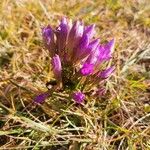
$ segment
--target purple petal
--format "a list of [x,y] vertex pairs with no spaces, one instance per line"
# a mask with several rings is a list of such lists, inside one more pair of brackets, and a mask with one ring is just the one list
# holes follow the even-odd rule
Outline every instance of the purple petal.
[[101,61],[106,61],[110,59],[111,57],[111,52],[113,51],[114,47],[114,42],[115,44],[114,40],[115,39],[112,40],[106,44],[104,45],[100,45],[99,48],[100,53],[99,56],[99,63],[103,62]]
[[73,50],[74,47],[77,47],[78,44],[80,39],[81,39],[81,38],[83,34],[83,30],[84,26],[83,26],[82,22],[78,21],[76,21],[73,25],[71,29],[68,37],[68,41],[67,48],[71,50]]
[[80,59],[82,59],[86,57],[95,51],[98,46],[99,42],[99,39],[96,39],[94,40],[90,43],[89,44],[87,47],[88,48],[81,49],[80,52],[80,57],[79,55]]
[[52,60],[53,71],[55,76],[59,81],[61,78],[61,74],[62,68],[60,59],[59,55],[56,54],[52,59]]
[[85,50],[89,53],[93,52],[98,46],[100,41],[99,39],[96,39],[92,41],[88,46],[87,50]]
[[86,63],[91,64],[96,64],[97,61],[99,56],[99,51],[98,47],[93,51],[92,51],[88,58],[87,57]]
[[100,45],[99,48],[99,54],[98,59],[99,63],[100,63],[105,60],[108,60],[110,57],[109,53],[107,52],[109,51],[106,51],[104,46]]
[[61,22],[59,26],[56,31],[57,40],[56,43],[57,41],[58,51],[64,50],[64,48],[65,48],[68,35],[69,31],[69,26],[66,18],[62,18]]
[[80,70],[80,73],[84,76],[86,76],[92,74],[94,70],[94,65],[92,64],[88,64],[86,62]]
[[34,98],[34,102],[37,103],[43,103],[49,95],[48,93],[43,93],[38,95]]
[[75,61],[77,59],[81,59],[81,57],[83,53],[87,48],[89,44],[89,39],[87,35],[85,33],[85,36],[84,34],[80,40],[78,47],[73,49],[73,54]]
[[90,40],[94,35],[95,33],[95,24],[91,25],[90,25],[86,27],[85,26],[84,33],[85,34],[87,34]]
[[113,51],[115,43],[115,40],[113,38],[112,40],[108,42],[108,43],[104,45],[106,51],[108,51],[110,53]]
[[85,98],[85,95],[81,92],[78,91],[78,92],[73,93],[72,97],[75,101],[76,103],[81,104]]
[[54,33],[51,27],[49,26],[45,27],[42,29],[42,34],[44,42],[46,47],[50,52],[51,53],[55,52],[51,50],[54,50],[55,43],[54,42]]
[[115,68],[113,65],[112,67],[110,67],[105,70],[101,72],[100,72],[98,76],[101,78],[106,79],[107,78],[114,72]]

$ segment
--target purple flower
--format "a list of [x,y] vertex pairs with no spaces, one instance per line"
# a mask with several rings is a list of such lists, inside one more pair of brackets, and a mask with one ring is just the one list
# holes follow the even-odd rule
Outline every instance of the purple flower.
[[114,66],[108,68],[105,70],[100,72],[98,76],[103,79],[106,79],[107,78],[114,72],[115,68]]
[[52,63],[54,75],[55,75],[56,79],[61,80],[61,74],[62,68],[60,59],[59,55],[56,54],[52,59]]
[[99,48],[99,53],[98,62],[101,63],[101,62],[109,60],[111,57],[111,52],[113,51],[115,42],[114,39],[112,40],[106,44],[104,45],[100,45]]
[[96,51],[97,46],[98,48],[99,43],[99,39],[96,39],[89,43],[90,44],[86,47],[88,48],[81,49],[78,55],[78,59],[80,60],[86,57],[95,51]]
[[115,43],[115,40],[113,38],[112,40],[108,42],[108,43],[104,45],[106,51],[110,52],[111,53],[113,51]]
[[53,29],[49,26],[46,27],[42,29],[42,34],[44,42],[46,47],[50,52],[52,54],[54,54],[54,49],[55,45],[54,40],[54,34]]
[[[49,26],[43,28],[42,33],[45,45],[49,50],[51,54],[52,58],[52,68],[54,75],[56,79],[60,85],[61,90],[67,90],[64,92],[71,92],[75,89],[81,87],[81,84],[84,84],[86,88],[84,88],[84,93],[88,93],[89,88],[87,87],[94,88],[90,86],[95,84],[95,87],[99,87],[99,85],[104,86],[106,81],[105,79],[109,77],[112,73],[116,67],[103,68],[107,65],[105,63],[110,60],[114,47],[115,41],[114,39],[110,41],[105,44],[100,44],[100,40],[94,37],[95,31],[95,25],[84,26],[83,22],[78,20],[72,23],[68,19],[64,17],[60,22],[60,23],[56,29],[53,29]],[[81,104],[85,98],[85,96],[81,91],[77,91],[73,93],[72,97],[77,103]],[[105,90],[99,89],[97,95],[103,95],[104,91]],[[84,81],[88,79],[88,82]],[[86,78],[82,76],[87,76]],[[100,69],[104,68],[104,70]]]
[[83,34],[83,31],[84,27],[82,22],[78,21],[76,21],[73,25],[70,31],[68,38],[67,48],[71,51],[73,50],[73,48],[77,47],[80,40]]
[[94,65],[92,64],[85,63],[81,69],[80,68],[80,73],[84,76],[86,76],[92,74],[94,70]]
[[91,51],[95,49],[96,46],[97,48],[99,41],[98,39],[97,39],[93,41],[90,43],[90,41],[94,34],[94,31],[95,25],[92,25],[85,27],[82,37],[81,37],[79,42],[77,46],[73,49],[73,55],[76,55],[72,58],[76,58],[72,60],[76,60],[74,61],[79,60],[80,60],[84,58],[89,55]]
[[63,17],[59,26],[56,31],[57,40],[56,41],[58,47],[58,51],[59,51],[63,52],[66,45],[67,39],[69,32],[69,26],[66,18],[64,16],[64,19]]
[[100,41],[99,39],[96,39],[91,42],[90,43],[88,46],[87,50],[89,53],[94,51],[94,49],[95,51],[98,46]]
[[90,25],[86,27],[85,26],[84,33],[85,34],[87,34],[89,38],[89,39],[93,38],[93,37],[95,33],[95,24],[91,25]]
[[73,93],[72,97],[75,101],[76,103],[81,104],[85,98],[85,96],[82,92],[78,91],[78,92]]
[[82,53],[86,50],[89,44],[89,39],[87,35],[86,34],[81,37],[83,38],[81,38],[77,48],[73,49],[73,57],[74,59],[73,58],[74,62],[76,60],[81,60]]
[[[92,51],[84,63],[81,69],[80,68],[80,73],[85,76],[90,75],[94,72],[94,68],[96,63],[98,59],[99,53],[99,51],[97,47],[98,45],[98,41],[94,41],[91,45],[92,45],[94,46],[90,49],[94,48],[93,49]],[[96,44],[93,44],[94,43]]]
[[87,59],[85,63],[91,64],[95,65],[98,59],[99,55],[99,49],[97,47],[95,50],[91,52],[91,53]]
[[48,93],[44,93],[40,94],[34,98],[34,102],[37,103],[43,103],[49,95]]

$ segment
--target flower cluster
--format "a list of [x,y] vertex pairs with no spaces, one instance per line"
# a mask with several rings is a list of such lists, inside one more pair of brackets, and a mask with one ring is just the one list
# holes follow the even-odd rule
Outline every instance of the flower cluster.
[[52,64],[54,75],[58,83],[61,83],[63,89],[67,89],[71,94],[73,99],[78,103],[82,103],[86,96],[87,95],[83,94],[91,90],[91,86],[97,87],[97,92],[101,88],[100,85],[103,81],[111,75],[114,70],[114,66],[106,67],[108,61],[112,58],[111,54],[114,48],[114,39],[104,44],[100,44],[100,39],[94,37],[95,31],[95,25],[85,26],[82,21],[77,21],[73,22],[70,20],[64,17],[60,22],[59,26],[54,29],[49,25],[42,29],[42,34],[45,46],[49,51],[50,55],[52,58],[51,64]]

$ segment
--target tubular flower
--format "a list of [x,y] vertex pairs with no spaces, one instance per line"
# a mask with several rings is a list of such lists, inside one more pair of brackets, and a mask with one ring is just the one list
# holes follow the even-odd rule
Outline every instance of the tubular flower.
[[83,35],[84,27],[82,23],[83,22],[77,21],[73,24],[73,25],[71,29],[68,37],[67,48],[71,51],[73,51],[74,48],[78,46],[80,40]]
[[90,75],[92,72],[93,74],[94,65],[92,64],[85,63],[81,69],[80,72],[83,76]]
[[47,93],[43,93],[38,95],[34,98],[34,102],[37,103],[43,103],[46,99],[47,97],[48,99],[49,94]]
[[56,78],[56,79],[60,80],[61,78],[61,74],[62,68],[60,59],[59,55],[56,54],[52,59],[52,65],[54,74]]
[[75,102],[79,104],[83,103],[83,102],[85,98],[85,96],[82,92],[78,91],[79,92],[74,92],[72,96],[72,97],[75,101]]
[[58,47],[57,47],[59,52],[62,51],[60,52],[64,51],[66,44],[66,43],[68,36],[69,30],[69,26],[66,18],[62,18],[61,22],[59,26],[56,30],[57,41],[56,42]]
[[84,33],[85,34],[87,34],[90,40],[91,39],[92,39],[95,33],[95,24],[91,25],[90,25],[86,27],[85,26]]
[[105,70],[100,72],[99,75],[100,78],[105,79],[109,77],[113,72],[115,69],[114,65],[113,67],[110,67]]
[[42,29],[42,34],[44,42],[44,43],[46,47],[50,52],[51,54],[55,54],[53,52],[54,46],[55,48],[54,38],[54,34],[53,29],[49,26],[45,27]]
[[[114,38],[106,43],[101,44],[99,38],[94,38],[95,32],[95,24],[91,25],[85,26],[83,22],[78,20],[73,22],[64,17],[61,20],[59,25],[55,28],[48,26],[42,29],[42,34],[45,45],[45,47],[49,50],[52,57],[52,61],[51,62],[52,66],[52,70],[57,81],[61,83],[62,90],[67,91],[65,92],[73,93],[72,97],[77,103],[81,103],[85,99],[85,95],[89,90],[88,86],[95,85],[94,89],[99,89],[99,83],[103,84],[102,87],[104,87],[106,81],[105,79],[109,77],[114,71],[116,67],[104,68],[106,64],[112,57],[112,53],[114,49],[115,42]],[[74,90],[81,91],[83,92],[74,92]]]
[[89,44],[89,39],[88,35],[84,34],[86,35],[81,36],[83,37],[81,38],[79,43],[76,49],[75,48],[73,52],[73,56],[74,60],[73,58],[74,61],[78,59],[79,59],[82,54],[87,48]]
[[109,60],[111,58],[111,54],[114,48],[115,41],[113,40],[115,39],[112,40],[106,44],[104,45],[100,45],[99,48],[99,55],[98,62],[101,63],[101,62]]

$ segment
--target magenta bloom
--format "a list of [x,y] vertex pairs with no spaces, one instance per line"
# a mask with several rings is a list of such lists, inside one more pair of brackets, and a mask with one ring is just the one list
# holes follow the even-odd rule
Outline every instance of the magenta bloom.
[[100,72],[98,76],[103,79],[106,79],[107,78],[114,72],[115,68],[113,65],[112,67],[110,67],[105,70],[101,72]]
[[85,63],[82,68],[81,67],[80,73],[84,76],[92,74],[94,69],[94,65],[93,64],[89,64]]
[[77,48],[73,50],[73,61],[78,60],[78,59],[81,60],[82,53],[84,53],[84,50],[85,52],[88,47],[89,43],[89,39],[88,35],[84,34],[86,35],[81,36],[83,37],[81,38],[79,43],[77,47],[75,47]]
[[50,52],[52,55],[54,53],[53,50],[55,46],[54,39],[54,34],[53,29],[49,26],[45,27],[42,29],[42,34],[44,41],[44,43],[46,47]]
[[37,103],[43,103],[49,95],[48,93],[44,93],[40,94],[34,98],[34,102]]
[[81,48],[79,49],[78,53],[76,52],[77,53],[76,57],[78,57],[75,59],[79,60],[83,60],[82,59],[88,56],[95,51],[96,51],[97,46],[98,48],[99,43],[99,39],[96,39],[92,41],[89,43],[88,41],[88,45],[85,46],[87,47]]
[[[79,20],[73,22],[67,18],[63,17],[60,22],[59,26],[55,27],[48,26],[42,29],[42,34],[45,46],[49,51],[51,55],[52,59],[51,63],[52,65],[52,70],[54,74],[55,78],[61,85],[60,89],[64,92],[75,93],[71,96],[78,104],[82,103],[85,98],[85,96],[83,93],[89,93],[94,89],[95,94],[98,89],[105,86],[106,79],[115,71],[115,67],[104,68],[108,62],[112,57],[112,53],[114,49],[115,42],[114,38],[106,43],[100,43],[100,38],[95,38],[94,33],[95,35],[95,24],[85,26],[83,22]],[[74,92],[74,90],[81,90],[81,88],[83,92]],[[103,93],[103,91],[99,90],[99,93]],[[91,87],[94,85],[95,88]]]
[[115,39],[112,40],[106,44],[104,45],[100,45],[99,48],[99,53],[98,62],[101,63],[101,62],[109,60],[111,58],[111,54],[114,48],[115,41],[113,40]]
[[80,40],[83,34],[84,28],[83,23],[79,21],[76,21],[73,25],[71,29],[68,37],[67,48],[72,52],[74,48],[78,46]]
[[57,41],[56,42],[58,47],[57,47],[59,52],[63,50],[64,52],[66,44],[69,32],[69,26],[66,18],[62,18],[61,22],[56,31]]
[[95,33],[95,24],[87,26],[86,26],[84,30],[84,34],[87,34],[90,40],[91,39],[92,39]]
[[60,80],[61,78],[61,74],[62,68],[60,59],[59,55],[56,54],[52,59],[52,63],[54,75],[55,75],[56,79]]
[[85,95],[81,92],[78,91],[78,92],[73,93],[72,97],[75,101],[76,103],[80,104],[84,101],[85,97]]

